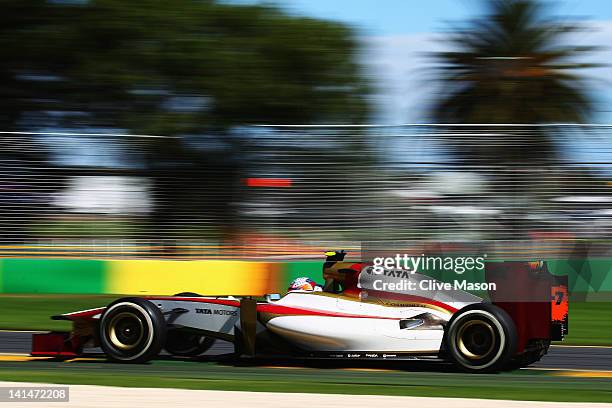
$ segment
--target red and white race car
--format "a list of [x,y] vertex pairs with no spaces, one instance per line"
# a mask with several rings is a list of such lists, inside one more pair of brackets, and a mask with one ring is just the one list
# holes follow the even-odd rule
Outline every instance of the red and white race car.
[[561,340],[567,332],[567,281],[550,275],[544,262],[498,262],[487,268],[496,268],[498,284],[505,280],[538,296],[516,300],[492,294],[487,301],[465,291],[455,289],[426,291],[378,290],[382,278],[389,288],[402,279],[417,282],[430,278],[420,274],[373,274],[371,265],[344,261],[345,252],[329,252],[323,268],[325,283],[324,290],[292,291],[283,296],[269,294],[263,302],[247,297],[204,297],[190,292],[168,297],[128,297],[117,300],[105,307],[63,314],[51,318],[73,321],[71,333],[52,332],[33,335],[32,355],[70,358],[81,354],[85,347],[100,347],[111,361],[141,363],[155,358],[164,349],[170,354],[180,356],[196,356],[205,352],[216,338],[233,342],[236,356],[290,356],[302,358],[372,359],[415,359],[450,361],[469,372],[491,372],[528,365],[540,359],[547,351],[551,340]]

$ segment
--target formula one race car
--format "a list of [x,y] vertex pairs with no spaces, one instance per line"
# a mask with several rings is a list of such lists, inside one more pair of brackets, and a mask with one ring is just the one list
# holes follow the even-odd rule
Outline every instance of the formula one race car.
[[[181,293],[174,296],[127,297],[115,301],[105,307],[63,314],[51,318],[73,321],[72,333],[51,332],[33,335],[32,355],[70,358],[81,354],[84,347],[100,347],[111,361],[141,363],[156,358],[162,350],[177,356],[196,356],[205,352],[216,338],[233,342],[236,356],[278,356],[307,358],[451,361],[468,372],[491,372],[525,366],[539,360],[547,351],[551,340],[561,340],[567,332],[567,279],[551,276],[544,262],[507,262],[487,263],[487,276],[494,268],[497,285],[510,282],[537,297],[508,297],[492,294],[487,301],[466,291],[440,285],[434,290],[427,290],[436,281],[420,273],[373,273],[372,265],[344,261],[345,252],[328,252],[323,268],[325,286],[316,290],[292,290],[284,296],[268,295],[261,302],[249,297],[206,297],[193,293]],[[414,282],[414,290],[401,289],[406,280]]]

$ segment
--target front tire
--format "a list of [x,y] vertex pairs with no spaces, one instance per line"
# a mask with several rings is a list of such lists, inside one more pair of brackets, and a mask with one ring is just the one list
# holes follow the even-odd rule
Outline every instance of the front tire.
[[165,342],[166,332],[166,324],[162,313],[158,307],[151,302],[140,298],[123,298],[115,301],[108,306],[101,317],[99,330],[100,342],[101,347],[109,359],[116,362],[142,363],[157,357]]
[[516,351],[518,339],[516,327],[510,316],[503,310],[495,305],[482,303],[470,305],[455,313],[449,322],[445,332],[445,348],[453,362],[463,370],[476,373],[493,372],[498,371],[508,365]]

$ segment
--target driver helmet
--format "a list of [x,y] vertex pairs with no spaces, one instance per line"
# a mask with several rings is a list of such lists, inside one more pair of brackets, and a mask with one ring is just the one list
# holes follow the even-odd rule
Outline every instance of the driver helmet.
[[316,283],[315,281],[308,277],[300,277],[293,280],[288,288],[287,292],[319,292],[323,290],[321,286]]

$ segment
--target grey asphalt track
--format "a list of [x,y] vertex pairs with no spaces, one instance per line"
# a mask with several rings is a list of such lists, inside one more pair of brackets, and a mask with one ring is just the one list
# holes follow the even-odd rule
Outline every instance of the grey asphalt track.
[[[539,362],[530,366],[533,368],[554,369],[587,370],[597,371],[602,370],[612,370],[612,347],[568,346],[552,346],[547,355]],[[32,332],[12,332],[4,331],[0,333],[0,353],[11,354],[30,353]],[[233,345],[227,342],[221,341],[217,341],[213,346],[206,354],[211,355],[229,353],[233,351]]]

